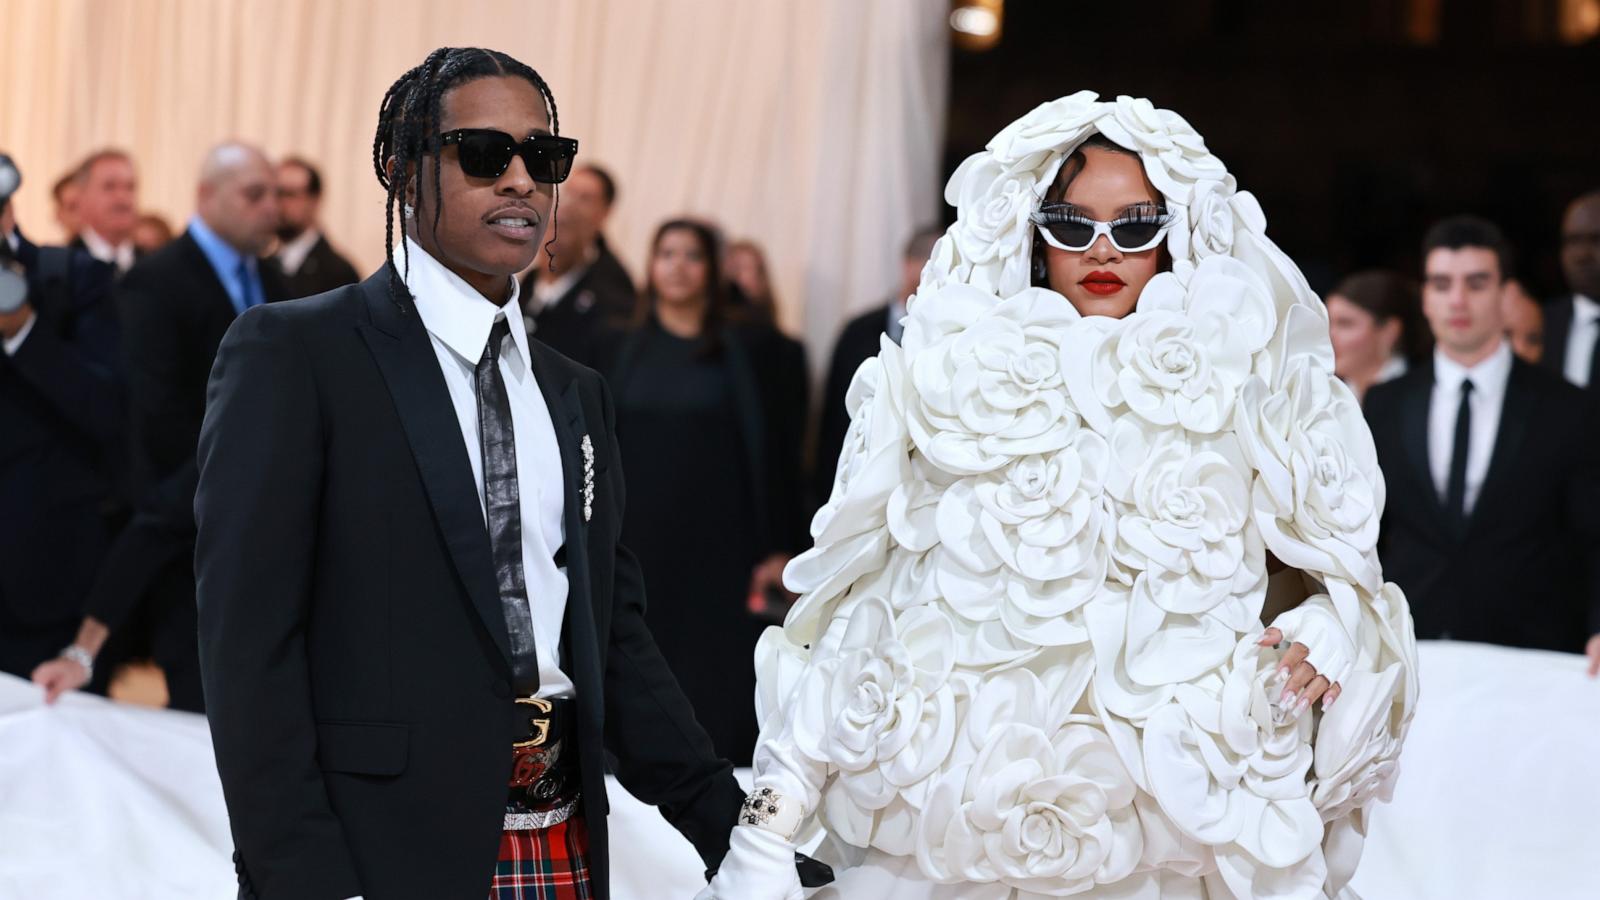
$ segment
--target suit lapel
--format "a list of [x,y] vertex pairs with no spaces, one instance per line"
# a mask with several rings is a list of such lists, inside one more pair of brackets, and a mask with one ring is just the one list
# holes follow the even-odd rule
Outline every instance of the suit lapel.
[[509,638],[500,604],[489,539],[466,447],[438,361],[418,313],[408,303],[404,311],[389,294],[389,270],[387,266],[362,284],[371,321],[359,326],[390,391],[436,519],[458,575],[472,603],[508,666],[510,662]]
[[[593,733],[583,735],[581,741],[599,741],[603,711],[603,685],[598,663],[599,638],[593,610],[592,569],[589,553],[589,522],[585,520],[582,490],[586,477],[582,447],[585,436],[593,440],[584,413],[578,380],[563,374],[555,364],[552,351],[535,341],[528,342],[535,375],[552,420],[562,460],[564,509],[563,515],[568,586],[561,652],[563,668],[573,679],[579,703],[589,711],[583,720],[593,726]],[[606,507],[596,502],[592,511],[597,514]]]
[[225,315],[229,321],[238,316],[238,311],[235,307],[226,287],[210,261],[189,232],[186,231],[176,239],[189,259],[191,269],[204,286],[209,297],[207,301],[221,314]]
[[1468,522],[1469,534],[1480,522],[1492,520],[1494,507],[1503,502],[1518,453],[1537,410],[1538,397],[1529,382],[1530,376],[1528,365],[1519,359],[1514,359],[1507,385],[1489,467]]

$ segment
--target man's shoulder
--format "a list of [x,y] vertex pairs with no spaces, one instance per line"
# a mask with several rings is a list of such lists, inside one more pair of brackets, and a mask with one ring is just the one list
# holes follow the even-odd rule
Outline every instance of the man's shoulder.
[[193,273],[203,271],[200,267],[209,265],[193,239],[185,232],[148,254],[141,256],[125,274],[119,285],[124,288],[136,288],[157,287],[163,282],[167,282],[177,273]]
[[1363,401],[1363,409],[1369,422],[1374,428],[1386,423],[1389,412],[1410,392],[1430,386],[1433,379],[1431,361],[1412,366],[1401,376],[1385,382],[1371,386],[1368,390]]

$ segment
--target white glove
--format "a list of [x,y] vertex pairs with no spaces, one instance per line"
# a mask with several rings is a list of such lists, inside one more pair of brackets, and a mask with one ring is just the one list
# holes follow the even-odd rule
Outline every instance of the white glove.
[[803,891],[796,866],[794,844],[779,835],[758,826],[740,825],[732,829],[729,850],[712,882],[696,896],[696,900],[803,900]]
[[1285,643],[1302,643],[1308,650],[1306,661],[1322,676],[1328,679],[1330,685],[1341,683],[1349,677],[1355,663],[1357,651],[1354,641],[1344,628],[1330,598],[1320,594],[1307,599],[1298,606],[1278,616],[1271,624],[1282,632]]

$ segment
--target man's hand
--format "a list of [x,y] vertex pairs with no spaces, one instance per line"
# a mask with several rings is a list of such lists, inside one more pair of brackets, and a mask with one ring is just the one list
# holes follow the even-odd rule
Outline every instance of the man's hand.
[[30,303],[24,302],[20,308],[13,312],[0,314],[0,338],[11,340],[34,318],[34,311]]
[[[1305,661],[1310,649],[1297,641],[1282,658],[1275,674],[1275,680],[1281,680],[1287,672],[1287,683],[1279,700],[1280,707],[1293,710],[1293,715],[1298,716],[1311,706],[1319,697],[1323,698],[1323,708],[1327,709],[1336,701],[1341,691],[1340,684],[1330,684],[1327,678],[1318,674],[1315,668]],[[1262,646],[1272,646],[1282,643],[1284,637],[1281,629],[1268,628],[1258,643]],[[1597,658],[1593,654],[1600,651],[1595,643],[1591,642],[1591,659]]]
[[89,681],[89,674],[79,662],[59,657],[40,664],[32,673],[31,680],[45,689],[45,703],[54,704],[65,691],[81,689]]
[[1596,634],[1589,639],[1586,648],[1586,653],[1588,661],[1588,675],[1592,678],[1600,675],[1600,634]]

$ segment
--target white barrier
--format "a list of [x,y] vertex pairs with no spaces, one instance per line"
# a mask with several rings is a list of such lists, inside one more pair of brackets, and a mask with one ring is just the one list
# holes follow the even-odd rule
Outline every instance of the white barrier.
[[[1459,900],[1523,897],[1557,900],[1600,897],[1600,683],[1588,679],[1577,656],[1465,644],[1427,643],[1421,647],[1423,697],[1404,755],[1394,803],[1378,808],[1355,886],[1366,900]],[[35,686],[0,674],[0,899],[114,897],[124,900],[214,900],[235,896],[231,841],[206,725],[199,716],[115,704],[75,694],[46,709]],[[690,847],[654,810],[636,801],[612,781],[611,841],[615,900],[690,899],[703,884],[701,863]]]

